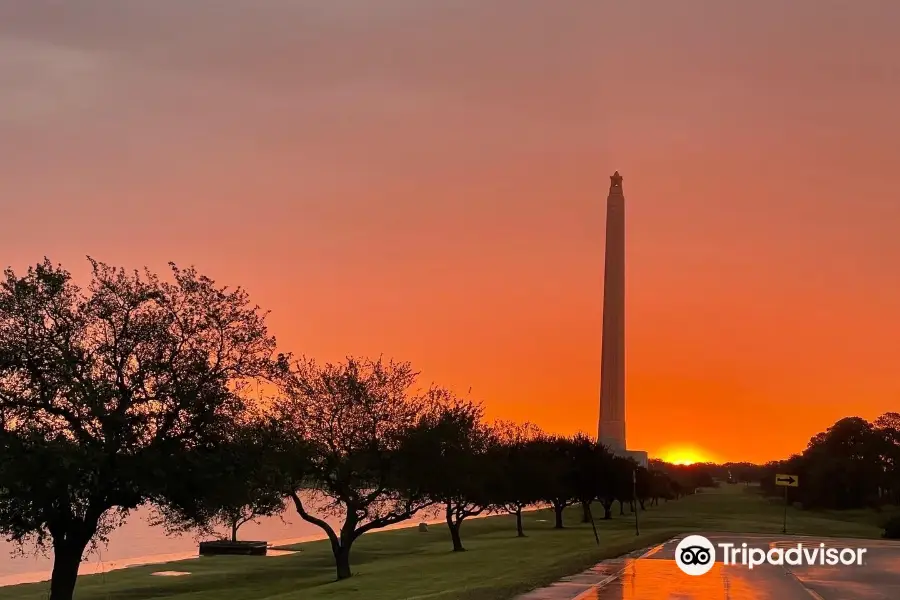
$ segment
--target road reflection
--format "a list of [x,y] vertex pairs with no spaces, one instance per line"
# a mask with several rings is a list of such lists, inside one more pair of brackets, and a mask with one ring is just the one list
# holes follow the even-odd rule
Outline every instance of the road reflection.
[[625,563],[621,576],[598,589],[589,591],[579,596],[577,600],[733,600],[758,600],[772,598],[770,594],[759,591],[758,583],[749,581],[748,570],[725,566],[718,563],[706,575],[690,576],[681,572],[674,561],[649,559],[629,560]]

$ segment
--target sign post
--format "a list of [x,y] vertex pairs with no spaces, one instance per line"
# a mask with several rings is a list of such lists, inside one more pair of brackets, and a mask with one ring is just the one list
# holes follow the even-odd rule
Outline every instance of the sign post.
[[790,487],[799,488],[799,477],[795,475],[785,474],[777,474],[775,478],[775,485],[784,487],[784,495],[785,503],[784,508],[783,529],[782,533],[787,534],[786,523],[788,503],[788,488]]
[[633,500],[634,504],[635,524],[635,532],[636,536],[640,536],[639,527],[639,521],[638,514],[640,506],[637,495],[636,490],[636,467],[633,471]]
[[600,544],[599,536],[597,531],[595,522],[592,513],[591,508],[589,503],[587,507],[588,516],[590,517],[594,535],[598,547]]

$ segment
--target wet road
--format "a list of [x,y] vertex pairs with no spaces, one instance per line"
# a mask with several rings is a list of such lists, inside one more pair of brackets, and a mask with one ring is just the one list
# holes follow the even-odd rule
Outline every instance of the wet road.
[[784,536],[760,536],[725,534],[705,534],[712,544],[733,543],[738,547],[745,542],[749,547],[766,549],[795,547],[801,541],[805,547],[814,548],[823,543],[830,548],[866,548],[863,565],[781,566],[764,564],[751,569],[743,565],[724,565],[721,550],[717,550],[716,563],[706,574],[691,577],[681,571],[675,561],[675,549],[679,540],[671,540],[642,555],[633,555],[604,562],[585,572],[522,596],[517,600],[825,600],[897,600],[900,596],[900,543],[877,540],[857,540]]

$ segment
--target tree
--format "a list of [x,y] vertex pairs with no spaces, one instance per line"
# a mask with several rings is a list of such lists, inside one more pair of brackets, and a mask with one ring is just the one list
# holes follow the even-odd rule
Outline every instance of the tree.
[[540,499],[551,504],[554,511],[555,520],[554,529],[564,529],[563,516],[565,508],[576,502],[576,480],[575,443],[570,439],[558,436],[546,436],[529,442],[536,460],[532,464],[532,476],[538,480]]
[[[174,459],[179,462],[177,469],[184,481],[159,499],[158,513],[152,524],[163,525],[170,534],[180,534],[191,531],[206,535],[213,535],[222,528],[229,532],[230,542],[238,542],[238,530],[244,525],[259,518],[278,515],[285,509],[286,485],[283,471],[279,467],[284,462],[285,446],[280,424],[263,417],[244,423],[238,423],[226,439],[216,445],[194,448]],[[301,452],[290,459],[303,457]],[[298,452],[297,448],[291,446],[291,452]]]
[[[650,459],[648,467],[650,472],[654,474],[658,479],[657,484],[660,488],[657,492],[659,496],[667,500],[679,498],[684,495],[689,491],[694,489],[691,481],[694,477],[688,472],[684,470],[689,467],[685,465],[675,465],[656,459]],[[763,467],[757,467],[758,471]]]
[[653,506],[658,505],[660,497],[666,500],[673,498],[673,480],[663,471],[655,469],[645,469],[641,468],[638,472],[638,479],[637,483],[638,491],[638,495],[641,500],[641,507],[644,508],[643,501],[648,498],[651,500],[650,505]]
[[[416,489],[402,473],[402,447],[425,413],[425,402],[409,392],[417,377],[410,364],[349,357],[344,363],[320,366],[310,359],[300,359],[283,373],[283,394],[276,404],[276,413],[285,425],[298,433],[309,446],[308,472],[302,482],[298,479],[290,496],[300,517],[323,530],[331,543],[338,579],[350,578],[350,553],[353,542],[366,532],[404,521],[434,502],[420,489]],[[313,508],[343,518],[339,532],[309,511]],[[301,485],[313,488],[313,501],[301,497]]]
[[599,482],[599,489],[597,494],[597,498],[600,502],[604,510],[603,520],[608,520],[612,519],[612,507],[617,497],[618,481],[620,474],[618,470],[620,463],[618,457],[610,455],[603,465],[603,471]]
[[870,423],[858,417],[849,417],[838,421],[826,431],[813,436],[802,456],[803,472],[803,486],[798,489],[805,506],[841,509],[860,508],[873,504],[877,501],[879,488],[884,481],[883,457],[884,453],[884,438],[878,434]]
[[92,277],[86,292],[73,283],[70,273],[46,260],[20,277],[7,268],[0,286],[0,482],[0,532],[16,543],[52,544],[54,561],[50,585],[50,600],[71,600],[81,560],[88,546],[102,542],[131,510],[181,480],[172,470],[172,459],[192,447],[215,444],[245,409],[242,381],[268,373],[275,344],[257,307],[250,305],[244,290],[221,288],[192,269],[181,270],[171,264],[173,282],[165,282],[147,271],[129,273],[92,260]]
[[633,487],[633,491],[640,510],[646,510],[645,503],[647,499],[652,497],[653,487],[652,475],[649,470],[637,465],[633,473],[634,480]]
[[[838,421],[826,431],[817,434],[811,438],[807,447],[801,454],[793,456],[786,460],[769,463],[764,467],[761,482],[762,491],[770,495],[780,495],[784,493],[783,488],[775,486],[775,474],[788,473],[798,475],[802,482],[801,487],[787,489],[789,501],[800,501],[805,508],[852,509],[875,505],[881,500],[881,492],[889,483],[889,472],[891,447],[889,434],[890,428],[881,428],[858,417],[848,417]],[[886,418],[882,424],[889,422]]]
[[579,434],[572,438],[573,450],[573,487],[574,497],[582,505],[582,522],[591,523],[593,519],[591,508],[591,503],[601,495],[603,488],[603,480],[607,475],[612,455],[603,446],[584,434]]
[[892,429],[896,431],[900,431],[900,413],[894,412],[887,412],[878,417],[873,424],[878,429]]
[[479,515],[489,507],[490,502],[487,491],[490,474],[486,454],[490,444],[490,432],[483,422],[483,410],[480,404],[458,398],[446,389],[434,388],[427,395],[427,411],[404,445],[404,476],[410,479],[410,487],[416,487],[437,504],[443,506],[454,552],[464,551],[460,533],[462,523],[466,518]]
[[885,493],[889,501],[900,505],[900,413],[889,412],[882,415],[875,420],[874,425],[877,434],[881,436],[883,441],[884,453],[882,459],[885,477]]
[[635,463],[630,459],[613,455],[604,462],[606,466],[601,481],[601,487],[598,497],[604,509],[604,520],[612,519],[611,510],[614,502],[619,500],[620,515],[624,515],[624,503],[633,501],[633,482]]
[[762,471],[762,467],[751,463],[742,462],[740,463],[727,463],[724,465],[732,475],[735,481],[749,485],[752,483],[759,483]]
[[542,485],[535,475],[533,466],[540,458],[536,446],[533,442],[544,435],[539,428],[532,424],[526,423],[521,425],[508,422],[497,422],[492,428],[492,442],[486,454],[487,468],[490,474],[487,491],[492,507],[516,516],[517,537],[525,537],[522,516],[523,510],[541,499]]

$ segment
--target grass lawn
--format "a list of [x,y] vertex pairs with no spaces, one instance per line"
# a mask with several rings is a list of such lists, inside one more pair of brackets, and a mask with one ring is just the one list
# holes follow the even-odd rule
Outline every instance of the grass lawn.
[[[567,512],[566,530],[552,530],[552,512],[538,511],[525,515],[526,538],[516,538],[514,519],[503,515],[464,522],[462,536],[468,552],[452,553],[447,527],[432,525],[426,534],[411,528],[364,535],[354,545],[351,558],[354,577],[335,583],[333,562],[328,543],[314,542],[294,546],[300,553],[279,557],[210,557],[160,565],[133,568],[80,578],[76,590],[77,600],[286,600],[291,599],[314,600],[336,599],[359,600],[502,600],[582,570],[603,559],[652,545],[685,531],[781,533],[783,505],[763,498],[739,484],[707,491],[640,512],[641,536],[635,536],[633,515],[618,516],[616,507],[612,521],[596,521],[602,544],[597,547],[590,524],[580,524],[580,507],[573,507]],[[788,533],[873,538],[881,535],[880,524],[887,515],[868,511],[828,512],[801,511],[788,509]],[[0,600],[44,600],[47,596],[47,583],[0,588]],[[150,573],[168,570],[190,571],[191,575],[182,577],[157,577]]]

